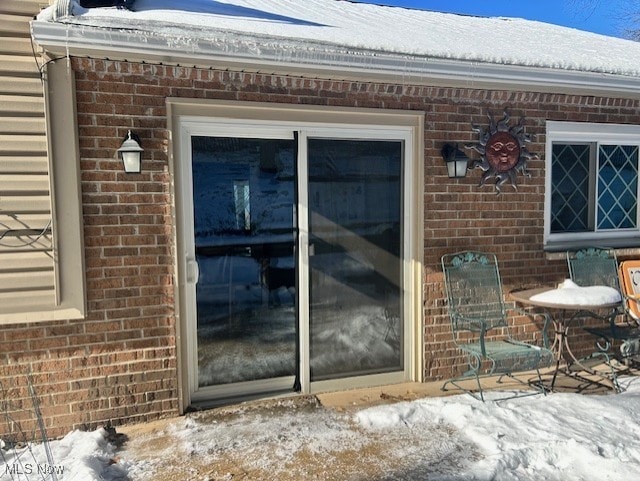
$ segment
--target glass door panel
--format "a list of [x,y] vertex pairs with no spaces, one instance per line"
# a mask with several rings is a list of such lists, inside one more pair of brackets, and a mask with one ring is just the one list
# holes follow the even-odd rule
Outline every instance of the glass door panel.
[[294,214],[295,194],[295,140],[253,139],[191,136],[192,158],[195,254],[199,272],[196,288],[198,385],[203,387],[292,376],[296,375],[297,343],[296,287]]
[[399,141],[308,139],[309,272],[310,380],[317,381],[403,370],[402,275],[402,173],[403,143]]

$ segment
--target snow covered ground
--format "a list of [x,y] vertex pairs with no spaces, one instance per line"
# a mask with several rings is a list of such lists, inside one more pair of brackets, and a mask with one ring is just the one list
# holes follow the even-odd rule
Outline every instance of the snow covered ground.
[[[557,393],[505,401],[481,403],[467,395],[423,399],[344,411],[325,408],[313,403],[305,405],[291,400],[279,400],[269,409],[253,410],[241,405],[226,409],[224,415],[211,411],[171,420],[162,429],[131,437],[118,453],[103,429],[87,433],[76,431],[50,445],[54,466],[59,468],[58,480],[101,480],[218,479],[427,480],[514,480],[581,481],[598,480],[637,481],[640,477],[640,378],[626,377],[621,380],[626,391],[620,394],[592,395]],[[25,472],[51,466],[41,447],[33,447],[16,458],[14,450],[2,450],[0,481],[54,479]]]
[[[38,480],[81,481],[106,480],[110,481],[127,479],[128,472],[131,466],[126,462],[116,462],[115,453],[116,449],[114,445],[109,442],[108,432],[103,428],[92,432],[73,431],[61,440],[49,442],[50,456],[48,456],[44,444],[23,446],[15,446],[5,445],[0,451],[0,481],[25,481]],[[0,442],[0,446],[5,443]]]

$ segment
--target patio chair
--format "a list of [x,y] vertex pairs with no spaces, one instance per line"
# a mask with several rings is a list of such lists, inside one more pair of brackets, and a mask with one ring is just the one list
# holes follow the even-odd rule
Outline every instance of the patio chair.
[[[505,303],[497,261],[495,255],[478,252],[461,252],[453,254],[444,255],[441,259],[445,280],[448,308],[454,343],[467,357],[469,369],[459,377],[447,380],[442,387],[445,392],[447,385],[451,384],[483,401],[484,395],[481,378],[498,375],[498,383],[506,376],[535,389],[514,394],[502,399],[542,393],[547,394],[540,375],[540,369],[551,366],[555,361],[554,354],[550,351],[547,332],[551,320],[548,314],[528,312]],[[542,332],[542,347],[517,340],[511,336],[508,321],[508,312],[524,315],[544,321]],[[513,376],[516,371],[534,371],[538,374],[535,382],[527,383]],[[458,382],[472,378],[476,379],[477,391],[463,388]]]
[[584,327],[585,330],[596,337],[596,346],[598,351],[625,364],[637,359],[640,340],[640,328],[638,324],[638,318],[634,313],[638,311],[638,303],[640,298],[634,292],[631,276],[633,267],[637,261],[623,262],[618,269],[618,263],[613,249],[591,247],[567,253],[567,260],[571,279],[580,286],[605,285],[617,289],[621,294],[622,301],[619,307],[605,316],[593,316],[605,320],[607,324],[602,327]]
[[400,326],[400,318],[399,309],[396,307],[386,307],[384,310],[384,315],[386,322],[386,328],[385,332],[384,341],[393,343],[395,345],[399,345],[400,341],[397,330],[397,327]]
[[621,291],[623,295],[628,315],[637,323],[640,321],[640,260],[628,260],[620,263],[618,271],[621,287]]

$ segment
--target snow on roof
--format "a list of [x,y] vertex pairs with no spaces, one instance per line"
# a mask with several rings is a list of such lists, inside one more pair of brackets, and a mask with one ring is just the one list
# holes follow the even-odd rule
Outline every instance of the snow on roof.
[[[55,19],[56,6],[50,7],[38,16],[38,21],[53,21],[117,30],[130,29],[141,35],[179,37],[185,39],[225,39],[231,41],[239,35],[263,38],[267,41],[295,41],[301,49],[342,47],[358,52],[380,52],[400,57],[407,56],[598,73],[640,77],[640,43],[535,21],[515,18],[469,16],[422,10],[366,4],[340,0],[189,0],[136,0],[133,11],[113,8],[82,9],[77,0],[65,0],[71,3],[72,16]],[[184,43],[176,47],[188,50],[190,44]]]

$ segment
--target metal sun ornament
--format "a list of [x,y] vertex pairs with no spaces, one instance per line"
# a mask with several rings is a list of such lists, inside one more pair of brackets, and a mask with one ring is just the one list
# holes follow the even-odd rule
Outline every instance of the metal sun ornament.
[[531,154],[524,144],[531,142],[531,136],[524,133],[524,118],[521,118],[518,124],[511,127],[509,123],[510,117],[505,109],[503,119],[496,123],[491,113],[488,114],[490,124],[487,130],[472,123],[472,131],[479,133],[479,143],[465,145],[465,149],[473,149],[481,155],[481,159],[474,161],[472,167],[479,168],[484,172],[479,185],[484,185],[490,178],[495,178],[496,194],[500,193],[503,186],[508,180],[517,191],[516,173],[520,172],[523,176],[531,177],[526,168],[528,160],[537,158],[537,154]]

